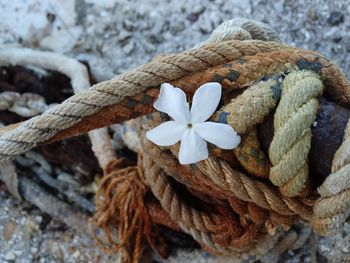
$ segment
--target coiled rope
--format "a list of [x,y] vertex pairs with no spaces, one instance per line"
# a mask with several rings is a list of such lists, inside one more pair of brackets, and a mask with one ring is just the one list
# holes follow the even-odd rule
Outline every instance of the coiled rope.
[[[220,82],[224,88],[223,95],[223,106],[213,115],[212,120],[228,123],[242,135],[242,143],[239,148],[231,152],[211,148],[210,158],[191,166],[182,166],[177,161],[178,145],[167,149],[160,149],[143,139],[137,169],[121,170],[117,173],[111,172],[103,182],[96,198],[101,198],[95,218],[96,226],[106,229],[114,216],[122,217],[122,241],[116,248],[127,247],[128,236],[135,232],[137,244],[134,249],[139,257],[142,234],[142,228],[151,246],[154,242],[150,235],[150,220],[161,222],[176,229],[180,228],[189,234],[211,253],[228,255],[265,254],[271,247],[263,247],[262,240],[277,241],[269,236],[279,226],[287,227],[300,218],[311,223],[318,232],[327,234],[339,231],[350,213],[350,129],[348,124],[343,143],[334,156],[332,172],[320,187],[318,195],[309,184],[308,154],[311,146],[311,127],[316,117],[318,106],[317,97],[325,93],[333,102],[346,107],[350,107],[350,85],[344,75],[336,66],[319,54],[281,44],[274,30],[263,24],[241,19],[227,22],[214,31],[207,43],[196,48],[176,54],[157,57],[151,62],[108,81],[96,84],[87,91],[76,94],[61,104],[28,121],[0,129],[0,162],[6,162],[40,144],[58,140],[97,128],[143,116],[154,112],[152,105],[158,95],[160,83],[168,82],[183,89],[190,98],[199,86],[210,81]],[[257,127],[274,109],[274,135],[267,154],[261,147],[257,133]],[[139,202],[145,201],[144,195],[149,188],[165,212],[160,221],[154,219]],[[156,113],[140,120],[140,134],[162,120]],[[177,189],[179,187],[198,201],[197,206],[182,198]],[[125,210],[136,215],[131,228],[127,228]],[[0,61],[12,61],[0,50]],[[115,192],[118,183],[125,195]],[[140,181],[133,189],[133,180]],[[127,257],[130,262],[138,259]],[[115,210],[115,204],[122,206]]]

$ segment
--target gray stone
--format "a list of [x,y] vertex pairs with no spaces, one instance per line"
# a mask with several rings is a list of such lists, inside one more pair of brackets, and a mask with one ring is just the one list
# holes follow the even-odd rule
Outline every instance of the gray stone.
[[332,11],[329,16],[328,20],[327,21],[330,25],[335,26],[336,26],[344,22],[344,14],[342,12],[338,11]]
[[133,49],[134,51],[135,43],[132,41],[128,42],[125,46],[124,45],[122,49],[125,54],[129,54],[132,53]]
[[14,252],[12,251],[10,251],[6,253],[4,257],[5,260],[11,261],[16,259],[16,256]]

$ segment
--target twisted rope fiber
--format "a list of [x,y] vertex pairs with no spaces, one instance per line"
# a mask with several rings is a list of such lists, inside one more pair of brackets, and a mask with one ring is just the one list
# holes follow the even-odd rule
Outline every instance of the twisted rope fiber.
[[319,188],[318,190],[321,196],[314,206],[314,215],[313,224],[316,231],[323,235],[331,235],[340,232],[344,223],[348,220],[350,213],[350,122],[348,122],[344,137],[344,142],[335,154],[332,165],[332,174],[330,174]]
[[[212,44],[174,55],[160,57],[134,71],[122,75],[113,80],[96,85],[88,92],[77,95],[69,99],[61,105],[46,112],[41,116],[32,119],[18,126],[7,128],[0,136],[0,161],[9,160],[15,155],[28,150],[38,144],[60,136],[68,136],[70,128],[82,132],[78,125],[84,125],[89,116],[98,120],[98,115],[108,113],[108,106],[116,108],[119,115],[117,121],[138,117],[150,112],[152,100],[144,103],[142,92],[154,99],[158,93],[156,88],[161,83],[169,81],[185,88],[186,93],[192,94],[199,85],[214,79],[222,83],[227,90],[227,99],[231,96],[230,92],[240,87],[250,86],[263,76],[275,76],[296,69],[309,69],[311,63],[320,65],[315,70],[320,74],[329,94],[338,104],[349,105],[349,84],[338,68],[314,52],[304,51],[273,42],[249,41],[228,41],[217,44]],[[219,190],[224,189],[223,194],[238,192],[236,196],[248,203],[246,209],[254,210],[258,216],[254,222],[262,222],[268,209],[291,215],[298,214],[303,218],[309,220],[312,214],[309,206],[302,204],[301,199],[291,198],[278,194],[273,187],[253,179],[235,170],[226,162],[215,157],[196,165],[199,171],[208,183],[202,188],[208,190],[212,187]],[[315,224],[319,223],[321,230],[326,232],[339,227],[348,215],[349,207],[349,183],[335,189],[326,183],[320,188],[321,200],[315,208]],[[178,220],[188,223],[180,225],[185,231],[192,234],[197,240],[215,251],[227,254],[237,251],[239,246],[231,239],[232,229],[227,229],[229,234],[216,235],[226,228],[217,226],[218,222],[213,225],[199,225],[204,228],[200,230],[193,227],[185,217]],[[332,170],[333,180],[337,182],[341,177],[347,183],[349,175],[347,146],[344,151],[345,140],[335,156]],[[271,169],[271,180],[282,180],[281,188],[282,194],[293,195],[301,191],[295,189],[304,188],[304,177],[295,177],[303,186],[295,186],[291,181],[277,176],[277,169]],[[242,29],[237,33],[245,39],[253,35],[244,22],[239,22]],[[255,123],[247,123],[246,133],[254,137],[254,126],[262,121],[258,118]],[[247,231],[250,237],[258,234],[257,225],[252,223],[252,232]],[[270,101],[267,108],[261,108],[268,112],[275,107],[276,101]],[[260,177],[262,172],[255,168],[249,171]],[[140,244],[141,234],[136,234],[136,245]],[[274,163],[275,167],[287,157],[283,157]],[[291,184],[292,191],[284,186],[284,182]],[[129,235],[130,231],[122,227],[122,233]],[[235,153],[237,157],[247,154],[242,151]],[[144,228],[142,220],[136,233]],[[242,166],[249,167],[242,158],[240,162]],[[159,194],[171,192],[161,192],[163,188],[158,188]],[[305,146],[309,141],[302,137]],[[338,215],[336,219],[329,218],[334,214]],[[267,40],[271,40],[274,36],[270,34]],[[338,202],[340,196],[345,204]],[[259,144],[254,144],[255,148],[259,150]],[[172,205],[169,200],[164,205]],[[103,126],[110,123],[104,120]],[[133,99],[133,104],[129,105],[130,99]],[[287,118],[281,118],[282,124]],[[183,181],[182,174],[178,178]],[[296,103],[295,110],[300,106]],[[175,153],[178,149],[171,149]],[[182,206],[188,210],[192,208]],[[167,171],[164,167],[158,168]],[[132,208],[135,204],[126,207]],[[219,42],[224,39],[219,37]],[[136,256],[141,253],[136,251]],[[92,127],[87,125],[85,129]],[[259,211],[259,207],[265,208]],[[227,228],[230,224],[224,224]],[[313,100],[312,95],[309,101]]]
[[[175,200],[180,197],[176,197],[176,194],[172,195],[172,189],[166,178],[168,178],[157,168],[152,170],[149,166],[149,160],[152,159],[152,165],[156,165],[153,161],[154,156],[158,156],[153,153],[147,151],[147,154],[143,152],[143,158],[149,158],[145,165],[145,172],[153,178],[146,180],[154,187],[153,191],[157,196],[163,202],[163,206],[175,220],[189,224],[193,224],[192,213],[197,213],[196,211],[184,205],[183,201],[179,203]],[[276,242],[279,235],[277,234],[270,236],[266,236],[264,231],[260,234],[255,232],[255,227],[251,227],[251,223],[243,223],[248,230],[240,237],[232,240],[233,249],[228,249],[227,243],[224,247],[225,250],[220,250],[220,255],[231,255],[234,251],[236,256],[242,257],[248,254],[253,255],[257,258],[266,254],[267,251],[271,249]],[[205,245],[211,245],[211,236],[218,236],[218,234],[214,235],[212,234],[208,236],[207,231],[204,233],[199,233],[194,229],[189,229],[182,225],[182,228],[187,232],[194,236],[197,241],[201,244],[204,249],[211,253],[218,254],[218,248],[213,250]],[[245,248],[253,246],[251,242],[253,242],[255,247],[246,252],[238,252],[236,247],[240,247],[244,246]],[[175,209],[172,214],[171,208],[178,207],[177,205],[181,206],[180,212]],[[220,240],[228,234],[229,233],[219,233]],[[221,242],[214,239],[215,242],[220,244]],[[218,222],[220,226],[225,223]],[[232,221],[227,223],[232,225]],[[175,201],[175,205],[171,204]],[[207,216],[202,214],[205,218]],[[225,214],[224,218],[228,216]],[[198,223],[193,226],[196,227]],[[218,219],[216,215],[216,219]]]
[[276,105],[280,98],[280,81],[276,78],[272,78],[265,81],[259,81],[251,86],[240,95],[221,108],[211,119],[215,121],[220,121],[220,116],[225,113],[226,117],[226,123],[232,126],[238,133],[242,134],[246,133],[248,134],[243,135],[240,145],[233,151],[240,164],[250,173],[258,177],[268,177],[270,167],[270,163],[266,155],[261,149],[256,130],[255,125],[261,122]]
[[126,96],[133,96],[151,87],[156,87],[165,82],[183,77],[189,73],[202,70],[209,66],[213,66],[224,63],[246,54],[254,54],[258,52],[265,52],[274,49],[282,49],[287,47],[280,44],[262,45],[262,43],[249,43],[245,44],[232,42],[225,45],[210,45],[161,58],[144,65],[133,71],[121,75],[112,80],[100,83],[92,87],[89,91],[80,93],[73,96],[61,104],[47,111],[41,115],[33,118],[23,123],[18,127],[11,131],[0,134],[0,161],[7,161],[13,158],[14,156],[29,150],[39,143],[45,142],[60,131],[71,127],[77,123],[83,118],[91,115],[102,109],[103,107],[121,102]]
[[[252,202],[257,204],[263,208],[275,211],[282,214],[289,215],[296,213],[305,219],[310,219],[311,213],[310,208],[291,199],[282,199],[275,194],[275,190],[260,182],[253,180],[239,172],[233,169],[225,162],[212,157],[207,160],[201,162],[196,165],[209,182],[208,185],[213,184],[217,185],[222,190],[228,191],[242,200]],[[276,103],[279,98],[271,87],[275,85],[277,81],[263,81],[256,84],[247,89],[244,93],[223,107],[219,112],[229,112],[230,114],[227,123],[242,132],[262,121],[265,116],[276,106]],[[217,114],[212,118],[217,119],[220,114]],[[154,153],[155,156],[159,156],[160,153]],[[165,157],[161,162],[166,162]],[[147,149],[150,149],[150,145],[147,145]],[[173,151],[177,154],[177,149]],[[201,180],[200,175],[197,179]],[[299,72],[297,74],[306,74]]]
[[[252,221],[258,224],[269,222],[273,225],[279,225],[290,226],[293,222],[294,212],[288,211],[288,215],[282,215],[278,212],[274,212],[268,209],[270,218],[266,218],[266,213],[262,212],[260,207],[258,207],[253,203],[247,206],[251,210],[235,209],[237,203],[242,203],[241,207],[246,206],[246,202],[241,201],[238,193],[238,198],[234,197],[237,193],[236,192],[232,193],[219,187],[211,182],[205,175],[196,169],[190,169],[186,166],[179,165],[176,159],[168,153],[155,146],[146,140],[143,140],[144,147],[150,156],[153,156],[153,161],[167,173],[167,174],[188,187],[192,187],[205,194],[213,196],[217,199],[228,200],[230,203],[234,211],[241,215],[242,217],[247,218],[247,214],[251,217]],[[291,217],[290,214],[293,214]]]
[[[121,103],[130,96],[133,96],[152,87],[156,87],[165,82],[181,78],[192,72],[201,71],[209,67],[226,63],[233,60],[247,56],[252,56],[277,50],[290,52],[298,50],[285,45],[273,42],[265,42],[254,40],[249,41],[229,41],[218,44],[210,44],[174,55],[160,57],[151,62],[140,67],[134,71],[127,73],[121,75],[112,80],[100,83],[92,87],[89,91],[74,95],[63,103],[47,111],[41,115],[36,117],[16,126],[11,126],[4,129],[0,135],[0,161],[7,161],[11,159],[16,155],[29,150],[38,144],[47,141],[54,136],[70,127],[74,127],[87,117],[92,115],[98,112],[106,106]],[[320,63],[326,65],[322,70],[322,74],[331,72],[333,74],[327,74],[326,79],[329,83],[335,83],[338,85],[331,85],[337,88],[336,96],[340,101],[347,102],[348,94],[347,85],[341,72],[335,67],[327,61],[311,52],[301,51],[307,55],[319,59]],[[250,72],[257,72],[256,68],[250,68],[244,68]],[[126,118],[137,117],[129,113]],[[271,59],[266,60],[273,64]],[[139,112],[138,116],[145,113]],[[123,115],[123,110],[120,111],[121,115]]]
[[[250,96],[246,95],[249,94],[253,94],[248,92],[251,89],[255,89],[260,86],[253,86],[247,90],[239,97],[228,105],[223,108],[231,107],[231,108],[235,106],[234,102],[238,100],[240,106],[246,107],[247,105],[251,100]],[[257,105],[265,105],[272,108],[276,105],[276,99],[278,100],[273,92],[272,88],[271,90],[271,83],[267,83],[270,84],[262,87],[268,87],[268,89],[265,88],[265,89],[269,95],[265,100],[269,98],[273,98],[275,99],[270,99],[271,103],[257,103]],[[167,167],[164,169],[169,169],[169,157],[167,157],[162,160],[158,162],[158,163],[164,167]],[[157,160],[162,153],[161,151],[159,152],[152,152],[152,156],[158,156]],[[144,145],[144,148],[149,150],[150,152],[150,145]],[[256,96],[262,100],[263,102],[264,97],[265,96]],[[286,220],[284,220],[283,223],[287,224],[292,222],[290,220],[286,223]],[[163,196],[156,196],[159,198],[162,203],[162,201]],[[265,115],[267,115],[269,111],[265,109]],[[236,185],[235,189],[240,189],[243,187],[237,187]],[[251,204],[250,207],[252,211],[254,209]],[[177,218],[173,218],[174,220],[179,221],[179,219]],[[200,181],[196,181],[196,185],[198,188],[198,182]],[[184,184],[188,185],[192,185],[187,182]],[[275,200],[277,198],[270,198],[271,200]],[[199,176],[199,180],[203,180],[203,176],[201,179]],[[150,182],[151,186],[155,182]],[[241,198],[241,194],[239,193],[239,197]],[[261,118],[262,119],[264,118],[264,114]],[[257,187],[252,187],[253,190]],[[277,82],[273,82],[274,85]],[[256,99],[257,102],[260,99]],[[155,192],[154,188],[152,192]],[[259,219],[254,222],[256,222],[260,219],[259,217]],[[243,118],[246,119],[250,119],[248,118]],[[257,199],[260,200],[261,198]],[[244,99],[241,98],[246,98]],[[250,124],[245,124],[248,125]],[[148,170],[147,168],[146,171]],[[203,169],[206,170],[208,169]],[[216,170],[218,169],[213,169]],[[209,174],[211,173],[210,171]],[[256,206],[255,209],[256,211]],[[192,233],[193,235],[193,230]]]
[[309,71],[304,71],[300,72],[296,71],[288,74],[282,84],[282,96],[274,116],[274,123],[275,133],[269,149],[269,156],[273,166],[270,173],[270,180],[277,186],[279,186],[282,193],[287,196],[296,196],[305,188],[308,182],[308,156],[311,146],[311,126],[316,118],[318,103],[317,97],[321,95],[323,90],[323,85],[316,73]]
[[[221,162],[212,156],[206,161],[199,162],[196,166],[198,169],[189,169],[185,166],[179,165],[176,159],[156,146],[145,140],[143,145],[150,155],[155,156],[154,161],[168,174],[186,185],[192,185],[204,193],[211,194],[217,192],[221,194],[217,197],[228,198],[234,196],[239,199],[247,202],[251,202],[263,208],[274,211],[279,214],[288,216],[298,214],[307,220],[310,216],[311,208],[296,199],[289,198],[282,195],[277,192],[270,186],[262,182],[257,181],[233,169],[224,161]],[[179,148],[173,148],[173,152],[177,154]],[[206,185],[211,187],[206,189]]]
[[236,18],[238,19],[233,19],[225,22],[218,26],[212,33],[210,37],[205,43],[218,43],[223,41],[235,39],[240,40],[257,39],[265,41],[272,41],[281,42],[280,38],[274,30],[269,26],[263,23],[243,18]]
[[[117,251],[121,252],[123,262],[137,263],[142,254],[142,240],[144,236],[150,246],[161,255],[165,257],[167,248],[166,243],[156,227],[151,225],[152,222],[148,208],[145,207],[144,197],[147,190],[147,186],[141,176],[140,167],[129,167],[122,169],[110,169],[106,171],[96,194],[96,212],[94,216],[90,221],[91,232],[100,248],[110,253]],[[106,241],[102,240],[97,234],[94,228],[102,229],[107,239]],[[118,225],[118,241],[115,241],[114,234],[110,227]]]
[[[235,223],[217,215],[212,215],[201,212],[190,207],[175,193],[166,176],[151,160],[151,158],[144,154],[143,159],[144,172],[147,180],[153,192],[160,201],[162,206],[169,214],[172,219],[180,224],[181,228],[190,234],[200,243],[205,245],[214,250],[224,254],[232,254],[232,252],[248,252],[256,243],[252,244],[252,241],[256,238],[257,233],[256,224],[248,227],[247,231],[243,233],[239,231],[240,227]],[[222,240],[224,236],[232,234],[237,237],[237,233],[241,236],[232,240],[228,240],[230,244],[228,244],[226,239]],[[219,241],[220,241],[226,241],[222,246]],[[233,230],[236,234],[232,233]]]

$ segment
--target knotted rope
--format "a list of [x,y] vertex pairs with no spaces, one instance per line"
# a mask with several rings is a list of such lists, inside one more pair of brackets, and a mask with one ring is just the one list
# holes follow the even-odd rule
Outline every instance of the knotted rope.
[[[343,143],[334,156],[332,172],[319,189],[319,195],[309,183],[308,155],[311,147],[311,128],[316,117],[319,105],[317,97],[326,94],[334,103],[350,107],[350,86],[346,78],[336,66],[317,53],[296,48],[276,42],[280,40],[273,30],[263,24],[241,19],[226,23],[216,29],[207,43],[196,48],[176,54],[161,56],[135,70],[122,74],[111,80],[94,85],[90,90],[76,94],[61,104],[28,121],[0,129],[0,162],[8,161],[40,144],[55,141],[100,127],[148,115],[139,122],[142,147],[139,156],[138,166],[120,170],[116,169],[106,174],[97,193],[97,213],[94,218],[95,225],[105,230],[108,243],[115,249],[129,250],[126,261],[137,261],[141,253],[141,241],[145,236],[152,247],[157,248],[150,230],[153,223],[160,223],[189,234],[211,253],[229,255],[265,254],[276,240],[268,235],[277,231],[278,226],[289,227],[300,218],[311,223],[317,231],[323,234],[339,231],[350,213],[350,168],[349,164],[350,130],[348,126]],[[220,82],[223,87],[223,106],[212,116],[212,120],[227,123],[243,136],[241,145],[233,151],[210,148],[210,158],[191,166],[182,166],[177,162],[178,146],[160,149],[143,138],[144,131],[161,122],[162,116],[154,112],[152,105],[158,95],[160,83],[168,82],[183,89],[190,98],[199,86],[210,81]],[[268,151],[262,148],[257,128],[274,110],[274,135]],[[146,193],[152,193],[160,203],[151,207],[147,205]],[[116,242],[108,228],[119,224],[119,242]],[[0,51],[0,61],[7,56]],[[130,258],[130,250],[134,251],[135,257]],[[182,194],[187,195],[188,199],[182,198]]]
[[269,149],[269,155],[272,165],[270,179],[274,185],[279,186],[282,193],[288,196],[295,196],[299,193],[306,187],[308,180],[308,156],[311,146],[311,127],[316,118],[316,114],[318,109],[318,102],[316,98],[322,94],[323,89],[323,85],[316,73],[309,71],[300,72],[296,71],[289,74],[283,82],[281,99],[276,110],[274,117],[274,123],[275,133]]

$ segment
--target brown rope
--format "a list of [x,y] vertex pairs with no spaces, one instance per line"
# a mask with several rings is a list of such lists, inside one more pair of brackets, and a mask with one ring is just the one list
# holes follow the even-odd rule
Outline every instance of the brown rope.
[[[121,169],[117,167],[107,169],[96,196],[97,212],[93,220],[94,225],[104,230],[107,243],[97,237],[100,245],[112,251],[121,250],[126,262],[137,262],[142,253],[142,240],[146,239],[151,247],[157,248],[151,214],[156,221],[187,232],[205,248],[214,253],[228,255],[234,253],[250,253],[266,239],[268,232],[273,232],[278,225],[289,226],[298,218],[313,222],[324,233],[339,229],[349,215],[349,141],[348,136],[334,158],[331,175],[320,189],[321,196],[313,210],[315,193],[305,198],[290,198],[264,179],[269,170],[269,160],[260,147],[255,131],[256,127],[279,102],[280,97],[277,77],[299,70],[312,70],[318,74],[329,96],[335,103],[350,106],[350,86],[342,72],[333,64],[315,52],[302,50],[278,43],[255,40],[243,41],[232,40],[206,45],[177,54],[159,57],[135,70],[94,86],[87,92],[77,94],[58,106],[37,117],[20,124],[7,127],[0,132],[0,159],[5,162],[41,143],[58,140],[100,127],[146,115],[154,111],[152,104],[158,95],[160,83],[168,82],[183,89],[191,97],[199,86],[207,82],[214,81],[221,83],[224,88],[223,99],[224,105],[213,119],[218,120],[225,112],[226,122],[243,135],[242,146],[232,153],[214,149],[210,158],[191,166],[180,166],[176,160],[177,146],[164,150],[144,142],[138,166]],[[145,197],[148,187],[158,199],[164,211],[149,212]],[[181,184],[189,196],[200,200],[198,207],[183,199],[175,187]],[[119,241],[115,240],[110,226],[118,226]],[[338,182],[339,178],[348,183],[333,189],[331,182]],[[250,160],[252,148],[258,153]],[[210,210],[209,202],[215,204]],[[278,176],[271,181],[282,179]],[[267,77],[267,83],[262,82]],[[315,103],[314,115],[317,107]],[[165,253],[163,248],[160,253]]]
[[[143,251],[142,246],[143,237],[145,237],[149,245],[157,251],[164,257],[167,257],[167,251],[166,244],[157,229],[155,225],[152,225],[152,221],[148,210],[145,206],[144,198],[147,188],[141,175],[140,168],[136,167],[129,167],[122,169],[114,169],[104,176],[100,184],[98,192],[96,194],[96,212],[94,216],[91,220],[92,233],[100,247],[106,251],[111,253],[116,252],[121,252],[123,258],[123,262],[129,263],[138,263]],[[102,229],[104,233],[103,237],[98,236],[95,230],[97,228]],[[112,229],[118,229],[118,241],[115,240],[115,234]],[[111,165],[115,167],[115,162]]]

